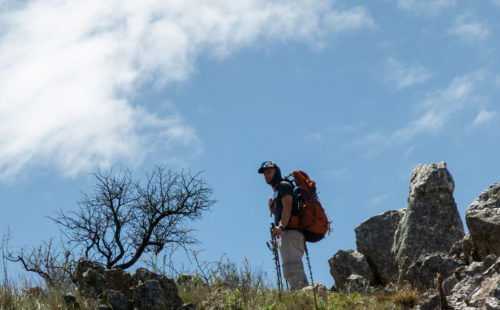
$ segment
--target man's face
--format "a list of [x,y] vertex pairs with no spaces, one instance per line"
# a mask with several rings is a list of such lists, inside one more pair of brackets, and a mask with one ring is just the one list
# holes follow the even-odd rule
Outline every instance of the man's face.
[[269,184],[273,178],[275,173],[275,168],[265,168],[263,172],[266,183],[268,183]]

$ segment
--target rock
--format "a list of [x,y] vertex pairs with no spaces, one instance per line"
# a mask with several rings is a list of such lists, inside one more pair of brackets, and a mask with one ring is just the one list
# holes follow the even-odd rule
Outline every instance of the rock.
[[455,272],[455,276],[459,276],[460,280],[454,286],[450,294],[447,298],[449,305],[455,309],[465,309],[465,306],[477,308],[482,308],[486,307],[486,301],[488,297],[493,297],[498,298],[497,296],[500,292],[500,258],[495,263],[488,268],[485,267],[485,264],[479,262],[475,262],[469,266],[460,268]]
[[435,253],[431,254],[424,254],[414,263],[409,267],[407,272],[404,277],[413,287],[423,291],[435,287],[435,280],[437,275],[440,274],[443,279],[445,279],[453,275],[454,270],[459,267],[458,263],[444,254],[440,253]]
[[496,310],[500,309],[500,300],[494,297],[487,297],[484,304],[484,309],[489,310]]
[[440,298],[438,294],[434,293],[424,297],[423,300],[420,305],[419,305],[414,309],[423,310],[433,310],[440,309],[441,307]]
[[[180,307],[182,304],[182,300],[179,295],[175,282],[165,276],[156,274],[147,270],[143,268],[138,268],[133,276],[139,283],[144,283],[149,282],[152,280],[157,281],[160,286],[160,291],[161,297],[164,301],[165,305],[167,305],[167,309],[176,309],[176,307]],[[150,283],[147,289],[143,290],[139,290],[139,292],[149,292],[148,290],[150,287],[153,291],[157,289],[156,288],[155,284]],[[134,293],[136,298],[138,290],[136,289]]]
[[357,274],[352,274],[347,278],[346,285],[347,289],[349,293],[356,293],[371,294],[373,291],[368,280],[362,276]]
[[410,186],[407,209],[405,214],[400,222],[396,231],[392,251],[399,269],[399,280],[401,281],[410,266],[417,261],[421,254],[441,252],[448,253],[454,243],[460,240],[464,237],[463,225],[453,196],[454,186],[453,178],[447,169],[445,161],[437,164],[419,165],[413,170]]
[[185,305],[184,303],[180,309],[181,310],[196,310],[195,306],[193,305],[195,304],[189,303],[185,303]]
[[466,212],[466,222],[472,239],[478,254],[481,259],[490,254],[500,255],[500,226],[500,183],[495,183],[482,193],[479,196],[469,207]]
[[131,308],[131,304],[125,295],[119,291],[112,290],[108,290],[107,294],[107,298],[108,302],[112,305],[113,310],[127,310]]
[[316,289],[316,293],[318,293],[320,294],[328,292],[328,289],[323,285],[319,283],[314,283],[314,287],[311,285],[305,287],[301,289],[301,291],[306,292],[312,292],[314,289],[315,288]]
[[111,306],[102,304],[100,305],[99,305],[95,308],[93,309],[96,310],[113,310]]
[[339,250],[329,261],[330,268],[330,272],[334,279],[336,287],[340,289],[343,289],[347,287],[347,280],[351,274],[356,274],[362,276],[366,279],[371,282],[373,281],[373,274],[368,263],[365,258],[360,252],[353,250]]
[[105,281],[105,285],[108,290],[112,290],[120,292],[129,299],[133,299],[133,290],[130,288],[137,284],[136,280],[132,278],[130,274],[126,272],[121,269],[105,269],[103,273],[103,277]]
[[[100,307],[108,307],[103,309],[111,309],[110,304],[114,310],[128,310],[132,309],[143,310],[154,310],[183,309],[182,300],[179,295],[176,285],[174,281],[162,275],[158,275],[143,268],[138,268],[132,277],[129,273],[119,269],[106,269],[101,265],[84,258],[78,261],[73,278],[78,288],[83,297],[94,299],[98,299],[103,302]],[[190,309],[190,305],[186,305],[185,309]],[[109,306],[104,304],[109,302]]]
[[375,283],[387,283],[398,280],[398,270],[395,263],[394,257],[391,253],[391,249],[393,245],[395,233],[399,223],[405,214],[405,209],[397,210],[388,211],[384,213],[370,218],[365,221],[355,229],[357,250],[364,255],[374,274]]
[[92,298],[98,298],[102,295],[105,288],[105,281],[103,277],[105,267],[95,262],[90,261],[88,258],[81,258],[77,263],[73,276],[73,280],[77,286],[79,292],[83,297]]

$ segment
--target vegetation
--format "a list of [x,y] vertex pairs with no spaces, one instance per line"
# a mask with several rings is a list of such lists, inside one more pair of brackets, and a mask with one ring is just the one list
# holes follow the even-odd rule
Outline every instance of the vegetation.
[[[266,273],[259,269],[252,269],[247,260],[238,265],[223,257],[218,262],[210,263],[197,263],[196,269],[191,276],[177,275],[177,284],[180,296],[185,303],[191,303],[198,309],[242,310],[251,309],[265,310],[306,309],[314,309],[315,303],[312,291],[290,292],[280,292],[275,289],[268,278]],[[317,299],[318,309],[386,309],[397,310],[410,309],[416,305],[420,297],[418,291],[407,288],[400,288],[391,293],[387,293],[383,291],[369,295],[356,293],[324,291],[318,292]],[[92,309],[97,306],[97,301],[82,299],[73,288],[69,290],[60,286],[42,289],[16,289],[5,285],[0,287],[0,310],[27,309],[73,309],[74,307],[62,298],[64,294],[73,293],[81,309]]]

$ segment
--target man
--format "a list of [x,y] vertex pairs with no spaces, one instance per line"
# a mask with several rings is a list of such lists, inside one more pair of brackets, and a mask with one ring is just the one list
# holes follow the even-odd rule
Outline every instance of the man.
[[280,169],[274,162],[265,161],[257,171],[264,175],[266,183],[272,186],[274,193],[274,198],[269,198],[269,207],[274,216],[274,226],[271,230],[272,234],[278,236],[278,245],[281,257],[284,276],[287,281],[290,285],[290,290],[298,290],[308,285],[307,278],[305,274],[302,259],[305,248],[305,240],[301,231],[294,228],[287,228],[293,215],[298,215],[299,210],[298,206],[298,202],[293,192],[293,186],[282,178]]

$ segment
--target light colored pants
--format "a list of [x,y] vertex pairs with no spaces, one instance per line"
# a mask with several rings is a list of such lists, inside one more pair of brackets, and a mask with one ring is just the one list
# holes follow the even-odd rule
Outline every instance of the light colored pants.
[[305,248],[305,240],[303,234],[296,230],[285,230],[278,240],[278,245],[280,252],[282,262],[283,272],[285,278],[289,284],[291,290],[298,290],[308,285],[308,281],[304,271],[304,267],[302,262],[302,258]]

